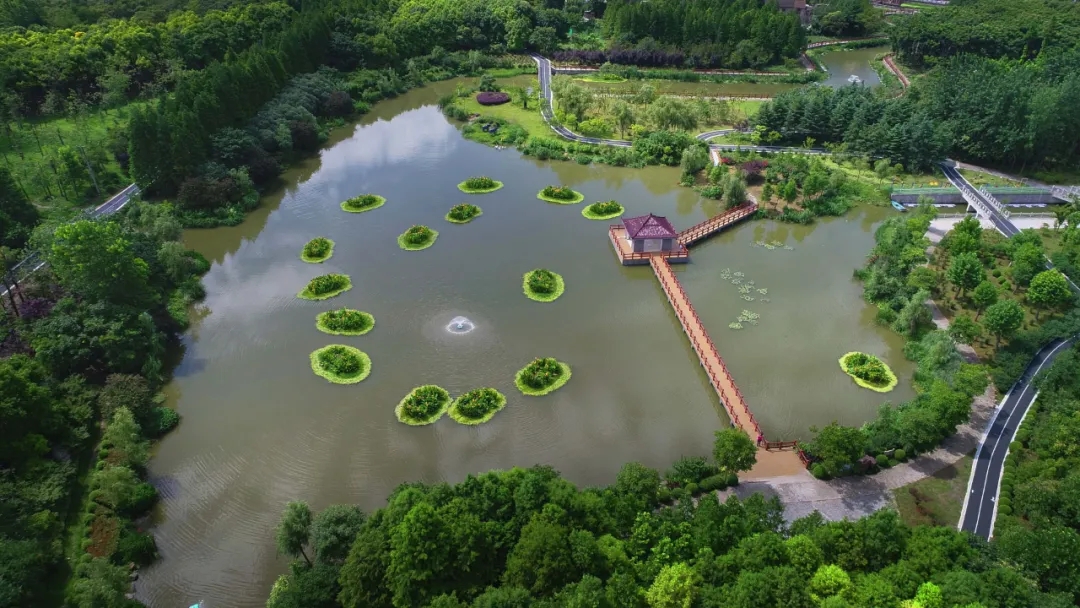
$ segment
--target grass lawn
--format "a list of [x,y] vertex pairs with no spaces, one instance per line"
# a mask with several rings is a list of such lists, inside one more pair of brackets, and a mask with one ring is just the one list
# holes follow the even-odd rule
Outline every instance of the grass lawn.
[[893,186],[897,188],[926,187],[949,187],[949,183],[939,169],[935,168],[933,173],[920,173],[916,174],[904,173],[884,179],[877,176],[872,170],[858,169],[850,162],[839,163],[831,158],[824,158],[825,164],[831,168],[843,170],[848,176],[863,182],[879,187]]
[[1022,186],[1023,184],[1017,181],[1004,178],[978,171],[960,168],[959,171],[970,183],[977,187],[983,186],[994,187],[1002,186],[1003,187],[1013,187]]
[[[538,99],[530,100],[528,109],[523,109],[519,99],[514,98],[514,93],[506,90],[511,96],[511,102],[494,106],[483,106],[476,101],[475,95],[458,98],[455,103],[471,114],[502,119],[515,124],[525,129],[531,137],[552,137],[554,133],[544,120],[540,112],[540,105]],[[539,90],[539,85],[534,77],[531,85],[534,89],[534,93]]]
[[714,82],[708,81],[692,82],[664,79],[627,80],[619,81],[601,80],[589,74],[572,77],[575,82],[600,93],[619,95],[630,95],[636,93],[644,83],[652,86],[659,95],[675,95],[699,97],[714,97],[737,96],[772,97],[782,92],[800,87],[796,84],[771,82],[764,76],[757,82]]
[[901,519],[909,525],[923,525],[954,526],[958,524],[973,460],[973,453],[965,456],[955,463],[939,471],[932,476],[894,490],[894,496]]

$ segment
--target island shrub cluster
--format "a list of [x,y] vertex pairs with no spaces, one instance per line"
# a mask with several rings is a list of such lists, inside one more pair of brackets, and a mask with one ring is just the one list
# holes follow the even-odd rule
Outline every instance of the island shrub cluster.
[[458,184],[458,188],[463,192],[471,194],[481,194],[495,191],[503,187],[503,183],[486,176],[474,176]]
[[349,276],[344,274],[332,273],[318,276],[310,280],[308,284],[298,295],[299,298],[310,300],[321,300],[331,298],[351,289],[351,281]]
[[364,194],[350,198],[342,202],[340,206],[344,211],[358,213],[372,210],[380,207],[384,205],[386,201],[384,197],[373,194]]
[[503,92],[494,92],[484,91],[476,94],[476,101],[482,105],[489,106],[504,104],[510,101],[510,94]]
[[553,358],[537,358],[516,374],[515,384],[522,393],[532,396],[542,396],[554,391],[566,384],[571,376],[570,366]]
[[395,409],[395,414],[400,422],[413,426],[427,425],[435,422],[446,412],[451,402],[451,395],[444,389],[435,385],[423,385],[413,389],[406,397],[401,400]]
[[461,224],[467,223],[481,215],[482,211],[479,206],[466,203],[462,203],[452,207],[445,217],[449,222]]
[[550,185],[546,187],[538,193],[538,198],[545,201],[562,204],[574,204],[579,203],[584,200],[584,195],[567,187]]
[[319,330],[332,335],[349,335],[354,336],[366,334],[373,329],[375,322],[374,317],[369,313],[344,307],[337,310],[326,311],[318,314],[316,325]]
[[398,243],[401,248],[408,251],[416,251],[425,249],[433,245],[438,236],[438,232],[426,226],[420,225],[414,225],[404,233],[398,237]]
[[609,220],[620,216],[625,212],[625,208],[618,202],[612,200],[593,203],[585,207],[582,211],[582,215],[588,219],[595,220]]
[[525,295],[535,301],[550,302],[561,296],[565,290],[565,284],[561,275],[546,269],[536,269],[525,274],[523,287]]
[[328,259],[332,256],[334,245],[334,241],[324,237],[317,237],[306,243],[301,254],[301,259],[306,262],[313,263],[321,263]]
[[318,349],[310,354],[310,360],[312,369],[315,374],[335,384],[353,384],[362,381],[371,373],[371,361],[367,354],[351,346],[336,344]]
[[851,376],[859,386],[882,393],[891,391],[898,384],[898,379],[885,363],[875,356],[859,352],[849,352],[839,359],[839,363],[844,372]]
[[507,404],[507,400],[503,394],[492,388],[482,388],[469,391],[455,399],[449,409],[449,415],[457,422],[468,425],[477,425],[488,421]]

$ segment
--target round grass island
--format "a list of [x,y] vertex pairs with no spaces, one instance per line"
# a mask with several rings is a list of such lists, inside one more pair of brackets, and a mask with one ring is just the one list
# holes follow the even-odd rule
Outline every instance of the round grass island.
[[466,203],[462,203],[452,207],[445,217],[447,221],[457,224],[465,224],[470,222],[477,217],[483,214],[479,206]]
[[437,385],[424,385],[415,388],[399,402],[395,409],[395,413],[399,421],[410,426],[421,426],[433,423],[439,419],[447,410],[451,402],[450,393]]
[[463,192],[469,194],[486,194],[500,189],[504,186],[503,182],[484,176],[471,177],[457,185],[458,189]]
[[850,376],[858,386],[881,393],[889,392],[897,386],[898,380],[896,376],[886,364],[874,355],[853,351],[846,354],[838,360],[842,370]]
[[609,220],[620,216],[625,212],[625,208],[618,202],[613,200],[592,203],[584,208],[582,212],[583,217],[592,220]]
[[351,278],[347,275],[330,273],[332,274],[320,275],[310,280],[308,285],[296,296],[302,299],[318,301],[331,298],[351,289]]
[[353,213],[360,213],[376,209],[384,205],[386,201],[384,197],[373,194],[363,194],[343,201],[340,205],[342,210]]
[[438,236],[438,232],[426,226],[420,225],[414,225],[404,233],[398,237],[397,241],[401,249],[408,251],[419,251],[431,247],[434,243]]
[[315,374],[335,384],[353,384],[362,381],[371,373],[371,360],[367,354],[353,347],[339,344],[332,344],[312,352],[310,356],[311,368]]
[[333,335],[357,336],[366,334],[373,329],[375,322],[374,317],[369,313],[344,307],[337,310],[326,311],[318,314],[316,320],[316,326],[322,332]]
[[568,364],[560,362],[553,358],[536,358],[528,365],[517,373],[515,379],[515,384],[522,393],[529,396],[542,396],[550,393],[565,385],[571,376],[571,370]]
[[546,187],[537,194],[537,198],[544,201],[557,204],[577,204],[583,201],[585,197],[582,193],[573,190],[567,187],[550,185]]
[[449,409],[449,416],[461,424],[470,425],[478,425],[488,421],[499,411],[505,407],[507,400],[502,393],[492,388],[480,388],[465,393],[454,400]]
[[305,244],[300,256],[303,261],[309,263],[322,263],[331,257],[333,253],[334,241],[325,237],[317,237]]
[[540,302],[552,302],[565,292],[565,284],[562,276],[549,270],[540,268],[523,274],[523,290],[525,295],[532,300]]

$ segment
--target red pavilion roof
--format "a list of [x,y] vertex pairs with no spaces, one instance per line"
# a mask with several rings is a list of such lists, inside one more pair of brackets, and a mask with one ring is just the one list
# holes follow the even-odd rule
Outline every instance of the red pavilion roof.
[[626,230],[628,238],[633,239],[654,239],[677,238],[677,233],[669,221],[664,217],[654,215],[650,213],[648,215],[624,219],[623,224]]

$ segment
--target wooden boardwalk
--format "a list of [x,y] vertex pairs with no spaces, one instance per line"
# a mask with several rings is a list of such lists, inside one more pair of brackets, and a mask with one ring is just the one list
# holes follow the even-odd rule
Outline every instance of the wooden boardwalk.
[[702,240],[736,223],[753,215],[758,209],[757,202],[750,201],[704,221],[690,228],[679,233],[677,239],[678,243],[684,246],[689,247]]

